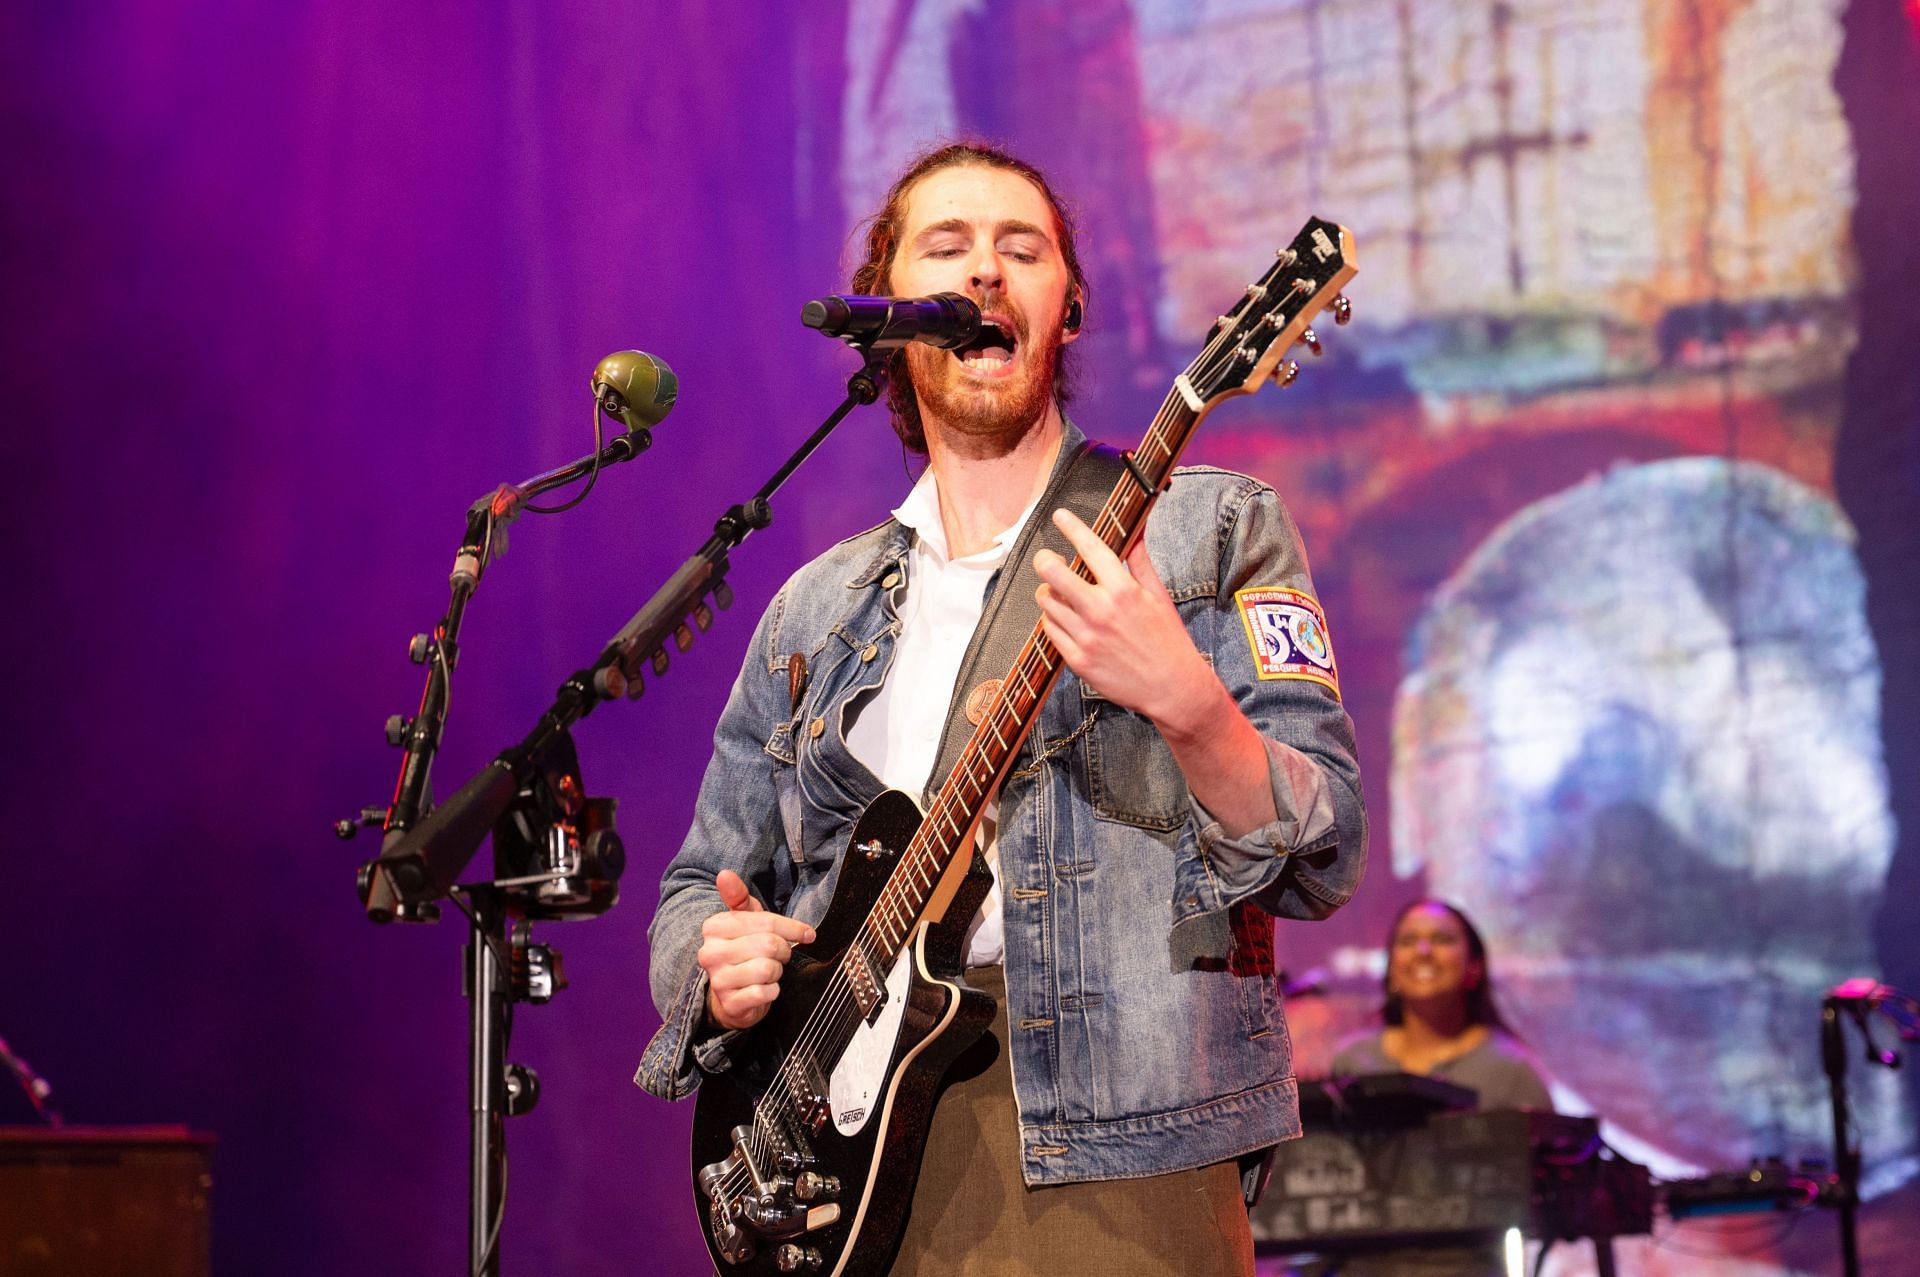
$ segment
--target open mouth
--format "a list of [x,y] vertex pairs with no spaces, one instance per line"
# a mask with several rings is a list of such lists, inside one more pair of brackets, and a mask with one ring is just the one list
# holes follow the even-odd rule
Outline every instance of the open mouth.
[[983,319],[980,330],[973,340],[952,350],[952,354],[970,369],[981,371],[994,371],[1004,367],[1012,362],[1018,339],[1010,322],[1000,317],[988,317]]

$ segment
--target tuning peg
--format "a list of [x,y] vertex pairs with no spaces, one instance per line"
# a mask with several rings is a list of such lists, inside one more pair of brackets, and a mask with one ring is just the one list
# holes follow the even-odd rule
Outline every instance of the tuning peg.
[[1295,361],[1290,359],[1283,362],[1276,371],[1276,379],[1278,384],[1283,387],[1290,386],[1296,379],[1300,370],[1300,365]]
[[618,699],[628,692],[627,680],[624,673],[618,665],[608,665],[596,671],[594,677],[594,691],[604,700]]
[[700,630],[705,631],[710,629],[713,621],[713,615],[712,611],[705,602],[697,602],[694,606],[692,614],[693,620]]
[[1337,325],[1344,326],[1350,322],[1352,314],[1352,304],[1342,293],[1333,298],[1331,305]]
[[669,656],[666,648],[662,646],[654,651],[651,656],[651,663],[653,671],[656,676],[663,676],[667,671],[669,664]]
[[683,622],[675,627],[673,634],[676,645],[680,651],[684,652],[690,650],[694,640],[693,630],[687,623]]
[[1309,348],[1312,354],[1317,357],[1323,355],[1323,349],[1321,343],[1312,327],[1308,327],[1302,331],[1299,342]]

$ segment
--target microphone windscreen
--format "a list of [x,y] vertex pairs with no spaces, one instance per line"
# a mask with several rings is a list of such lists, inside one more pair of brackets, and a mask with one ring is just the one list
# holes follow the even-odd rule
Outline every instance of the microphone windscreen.
[[593,374],[592,385],[596,398],[601,398],[602,387],[615,390],[624,404],[619,414],[630,428],[658,424],[672,409],[677,398],[677,378],[668,366],[656,357],[634,349],[608,355],[599,362]]
[[836,295],[807,302],[803,308],[802,318],[804,326],[836,335],[842,331],[851,315],[850,309],[845,301]]

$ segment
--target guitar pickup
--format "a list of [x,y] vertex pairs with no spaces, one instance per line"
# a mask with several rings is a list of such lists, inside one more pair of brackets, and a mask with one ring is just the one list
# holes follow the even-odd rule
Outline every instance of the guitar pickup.
[[843,966],[853,995],[866,1021],[871,1024],[887,1001],[887,994],[863,945],[856,941],[848,950]]

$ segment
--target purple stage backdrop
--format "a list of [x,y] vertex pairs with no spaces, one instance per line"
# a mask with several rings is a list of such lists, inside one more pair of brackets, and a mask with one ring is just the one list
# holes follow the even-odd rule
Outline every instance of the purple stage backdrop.
[[[329,824],[392,792],[381,721],[419,696],[406,640],[438,619],[465,509],[479,495],[588,451],[591,367],[607,351],[639,346],[677,370],[681,397],[651,451],[559,518],[522,518],[470,608],[438,782],[445,793],[505,744],[840,398],[849,354],[797,324],[801,302],[844,284],[852,231],[909,154],[953,134],[998,137],[1050,170],[1077,205],[1092,282],[1077,419],[1095,435],[1130,443],[1210,323],[1310,212],[1347,223],[1359,244],[1358,316],[1293,388],[1231,403],[1209,418],[1194,453],[1275,483],[1306,531],[1363,750],[1375,844],[1362,896],[1329,923],[1279,928],[1281,960],[1325,989],[1289,1010],[1305,1072],[1372,1009],[1387,919],[1423,890],[1458,898],[1488,931],[1508,1013],[1541,1053],[1563,1105],[1601,1113],[1616,1144],[1668,1176],[1828,1152],[1816,1032],[1820,993],[1851,975],[1920,989],[1920,392],[1919,7],[1909,0],[1267,0],[1201,6],[1162,0],[847,0],[828,4],[232,5],[176,3],[14,4],[0,20],[5,458],[22,491],[7,503],[11,976],[0,999],[0,1035],[50,1079],[69,1121],[186,1124],[216,1133],[215,1258],[218,1273],[458,1272],[465,1249],[467,1102],[460,926],[372,927],[352,891],[373,839],[337,843]],[[573,986],[516,1017],[512,1055],[543,1077],[539,1108],[512,1123],[506,1270],[586,1274],[705,1271],[683,1158],[690,1110],[653,1101],[628,1082],[652,1029],[645,936],[658,874],[686,827],[713,725],[760,606],[805,557],[884,516],[910,478],[879,409],[856,414],[774,502],[775,522],[734,556],[735,606],[637,703],[605,706],[576,730],[589,791],[616,797],[631,860],[623,903],[598,920],[545,927]],[[1629,1272],[1837,1272],[1831,1215],[1742,1230],[1666,1224],[1628,1255]],[[1900,1075],[1853,1064],[1869,1171],[1868,1254],[1912,1254],[1917,1103]],[[0,1122],[31,1118],[11,1091]]]

